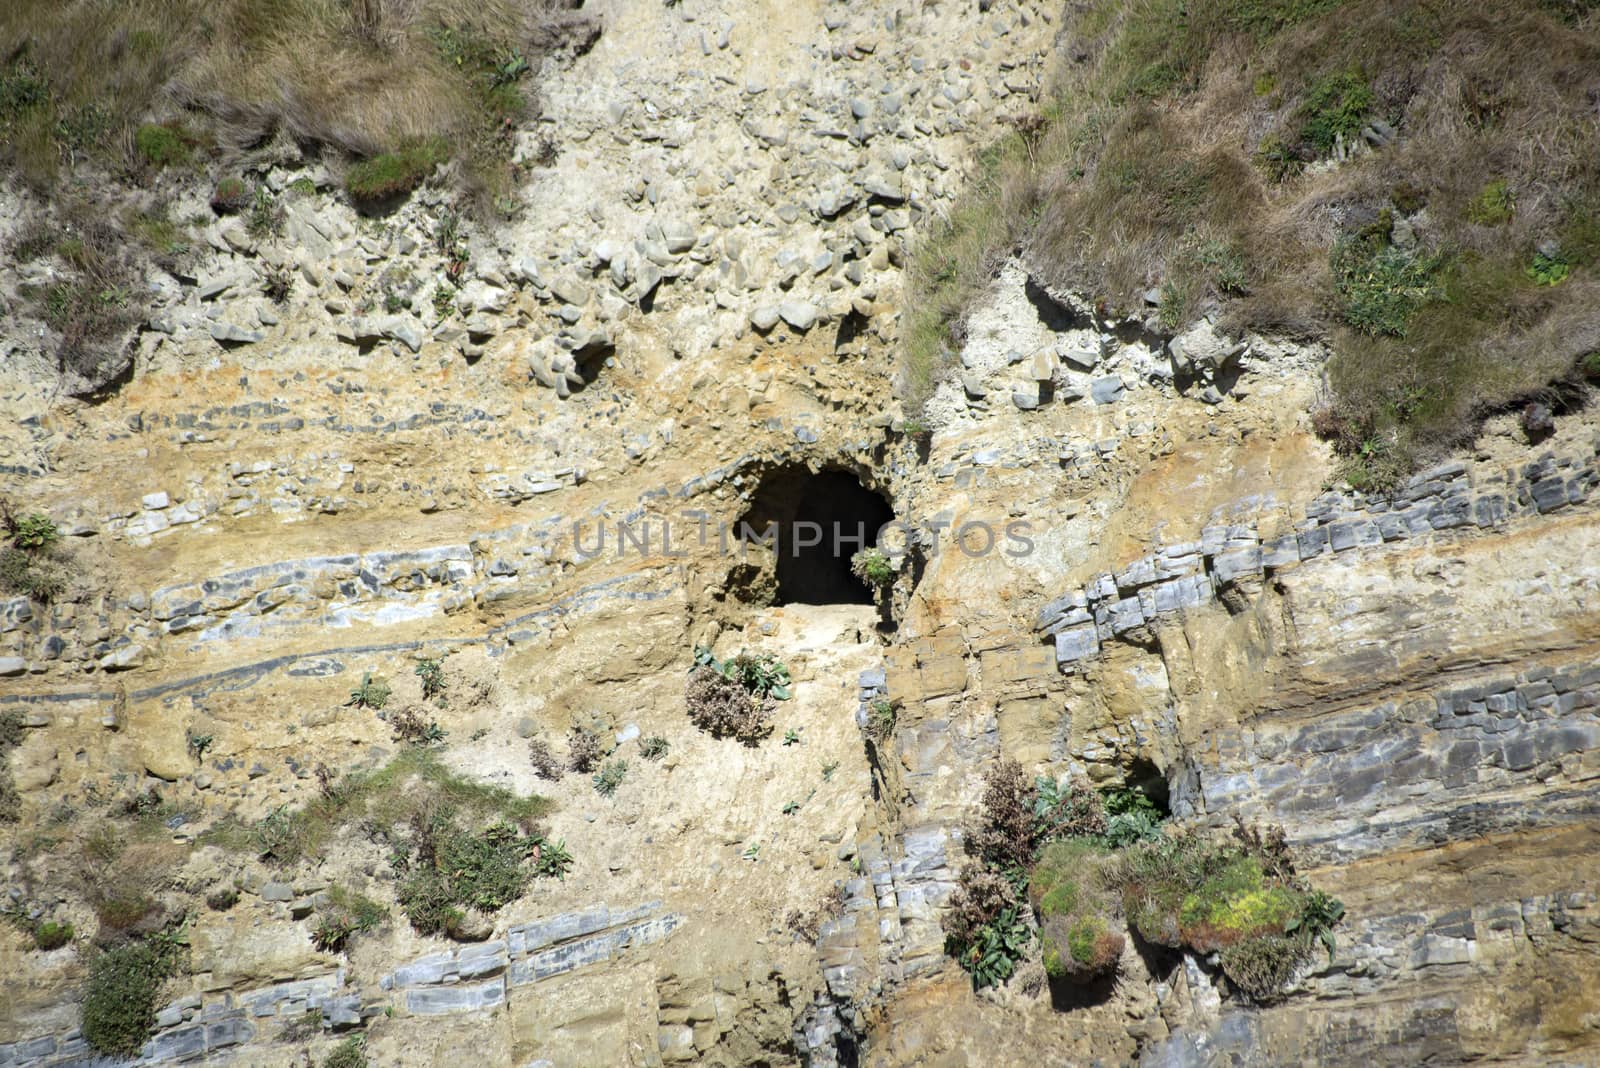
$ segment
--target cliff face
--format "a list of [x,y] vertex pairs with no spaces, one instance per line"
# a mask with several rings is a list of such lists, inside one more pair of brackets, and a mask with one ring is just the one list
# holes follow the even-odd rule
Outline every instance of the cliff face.
[[[84,1062],[77,1003],[96,917],[85,888],[102,824],[152,852],[150,893],[173,913],[190,907],[187,972],[173,980],[143,1060],[290,1064],[359,1033],[373,1063],[618,1064],[1367,1063],[1592,1063],[1600,1053],[1596,813],[1600,754],[1600,447],[1591,410],[1565,416],[1536,449],[1504,418],[1474,447],[1379,499],[1331,488],[1333,460],[1307,426],[1323,354],[1261,338],[1157,337],[1005,265],[971,321],[960,374],[928,402],[929,441],[896,421],[890,390],[907,244],[949,206],[975,150],[1032,106],[1054,30],[1051,6],[704,5],[599,4],[605,32],[589,54],[543,71],[544,120],[564,149],[523,188],[521,221],[467,238],[467,268],[436,307],[455,247],[436,239],[448,200],[427,188],[391,216],[361,218],[324,191],[287,196],[283,235],[265,240],[213,222],[195,279],[163,277],[132,380],[93,406],[57,400],[22,336],[8,338],[5,494],[60,521],[79,577],[65,599],[0,603],[0,706],[25,716],[9,765],[22,800],[6,872],[18,912],[73,921],[80,943],[45,953],[8,928],[0,1065]],[[1247,1006],[1206,961],[1128,947],[1114,988],[1074,1001],[1032,977],[980,995],[945,954],[941,922],[985,769],[1004,754],[1040,774],[1082,770],[1099,785],[1160,784],[1173,815],[1197,825],[1280,824],[1304,873],[1346,903],[1336,945],[1271,1006]],[[544,823],[575,863],[453,940],[416,934],[401,915],[338,952],[310,939],[331,887],[351,887],[393,906],[392,844],[355,826],[289,865],[216,833],[314,802],[320,779],[382,766],[403,749],[390,727],[408,709],[448,731],[438,759],[451,772],[555,801]],[[846,472],[918,530],[888,605],[798,603],[762,550],[724,552],[715,532],[758,510],[803,514],[810,472]],[[758,747],[701,733],[685,717],[684,681],[696,646],[776,653],[795,680]],[[528,740],[562,746],[573,725],[596,730],[629,770],[609,798],[584,773],[539,779]],[[386,718],[346,701],[368,671],[393,685]],[[328,183],[319,165],[263,165],[271,188]],[[119,802],[154,785],[164,806],[136,835]],[[414,663],[443,657],[444,703],[425,696]],[[258,294],[271,266],[295,272],[286,303]],[[891,733],[868,737],[874,700],[901,703]],[[224,911],[197,902],[230,886],[242,899]],[[659,762],[638,754],[654,735],[671,743]]]

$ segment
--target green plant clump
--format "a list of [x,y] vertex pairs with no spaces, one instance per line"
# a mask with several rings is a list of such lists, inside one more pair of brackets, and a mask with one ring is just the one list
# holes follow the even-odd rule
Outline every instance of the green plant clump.
[[353,165],[346,174],[346,190],[357,204],[376,205],[406,194],[417,188],[449,154],[444,142],[440,137],[408,141],[395,151],[377,155]]
[[639,744],[640,754],[643,759],[654,762],[663,759],[668,753],[670,749],[670,744],[666,738],[659,736],[653,736],[646,738],[642,738]]
[[[543,856],[548,843],[541,835],[523,834],[507,823],[496,823],[480,833],[465,832],[450,815],[438,815],[413,821],[413,840],[396,854],[396,866],[402,875],[396,896],[417,932],[429,935],[454,929],[468,908],[491,914],[521,895],[534,875],[565,873],[552,871],[555,861]],[[553,853],[565,854],[564,846],[557,842]],[[537,863],[530,867],[529,859],[537,857]]]
[[134,137],[135,148],[145,161],[158,168],[184,164],[191,159],[193,151],[190,141],[181,128],[175,124],[147,124],[140,125]]
[[1439,274],[1444,258],[1439,254],[1428,256],[1401,249],[1381,239],[1365,237],[1346,240],[1336,245],[1331,258],[1331,266],[1344,320],[1355,329],[1369,335],[1405,336],[1418,309],[1444,296]]
[[376,929],[387,916],[387,910],[376,901],[340,886],[333,886],[327,892],[327,904],[322,907],[318,921],[312,932],[312,943],[320,950],[327,952],[343,951],[352,936]]
[[169,932],[102,950],[90,961],[88,981],[81,1011],[81,1029],[85,1042],[99,1053],[131,1057],[139,1052],[154,1025],[157,1006],[162,985],[177,972],[181,961],[181,947]]
[[391,695],[391,689],[381,677],[377,678],[370,671],[364,673],[360,685],[350,691],[350,698],[347,705],[375,710],[382,710]]
[[628,761],[620,759],[616,759],[605,763],[599,772],[593,776],[594,789],[602,796],[609,797],[614,795],[624,779],[628,768]]
[[54,950],[70,943],[75,933],[72,924],[46,921],[39,924],[33,931],[33,935],[36,948],[42,951]]
[[850,563],[852,573],[872,591],[875,597],[881,597],[883,592],[893,585],[897,577],[897,572],[889,556],[881,549],[873,547],[858,551],[852,557]]
[[365,1053],[365,1039],[361,1036],[354,1036],[339,1043],[323,1061],[323,1068],[367,1068],[369,1063]]

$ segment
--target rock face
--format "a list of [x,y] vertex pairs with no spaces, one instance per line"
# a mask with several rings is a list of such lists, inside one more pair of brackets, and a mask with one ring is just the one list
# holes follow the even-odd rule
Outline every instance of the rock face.
[[[60,406],[27,353],[1,363],[0,490],[61,525],[76,578],[56,603],[0,599],[0,710],[23,713],[8,763],[22,824],[4,829],[8,911],[73,921],[82,951],[99,929],[79,860],[102,816],[156,788],[160,806],[112,827],[181,854],[154,884],[163,904],[203,910],[139,1063],[295,1064],[359,1033],[374,1063],[815,1065],[1590,1063],[1600,1049],[1593,1012],[1600,934],[1600,448],[1589,412],[1560,415],[1535,450],[1511,416],[1492,421],[1481,443],[1379,498],[1341,489],[1305,414],[1320,379],[1320,352],[1203,326],[1178,338],[1152,338],[1006,263],[970,319],[959,367],[912,430],[889,400],[908,246],[960,189],[969,154],[1033,108],[1053,30],[1049,6],[695,5],[604,4],[605,35],[544,87],[561,159],[530,170],[519,223],[468,237],[467,276],[450,284],[433,235],[448,204],[426,189],[376,228],[321,191],[287,204],[284,237],[242,248],[209,234],[197,281],[169,280],[131,381],[93,407]],[[987,766],[1004,754],[1034,773],[1163,783],[1173,815],[1198,827],[1279,824],[1300,865],[1347,905],[1335,945],[1269,1006],[1246,1005],[1209,960],[1125,950],[1116,988],[1075,1001],[1026,978],[981,996],[945,954],[942,920]],[[319,778],[379,767],[403,750],[391,727],[399,710],[419,710],[448,732],[438,759],[455,772],[555,803],[543,826],[575,864],[451,939],[415,934],[397,909],[392,849],[355,828],[314,857],[283,865],[227,834],[322,797]],[[825,470],[853,474],[910,526],[884,604],[776,605],[772,552],[726,545],[770,481]],[[39,950],[4,924],[0,1065],[84,1064],[79,956]],[[682,696],[696,646],[773,652],[795,681],[754,747],[694,730]],[[628,771],[610,797],[586,773],[540,778],[528,741],[561,749],[573,726],[595,731]],[[324,951],[310,937],[336,886],[360,890],[390,910],[379,930]],[[350,701],[369,672],[394,689],[382,712]],[[445,658],[444,702],[423,696],[420,657]],[[297,272],[282,306],[258,295],[269,266]],[[875,701],[899,702],[892,731],[874,733]]]

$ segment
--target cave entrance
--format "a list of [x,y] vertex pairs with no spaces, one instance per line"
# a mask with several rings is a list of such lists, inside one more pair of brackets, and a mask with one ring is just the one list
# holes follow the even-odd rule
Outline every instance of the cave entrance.
[[777,530],[774,546],[775,586],[771,603],[777,605],[873,604],[872,592],[851,573],[850,558],[862,548],[876,546],[879,529],[894,519],[893,509],[881,495],[865,487],[853,474],[836,470],[812,472],[802,467],[785,467],[764,475],[743,521],[757,535],[770,529]]

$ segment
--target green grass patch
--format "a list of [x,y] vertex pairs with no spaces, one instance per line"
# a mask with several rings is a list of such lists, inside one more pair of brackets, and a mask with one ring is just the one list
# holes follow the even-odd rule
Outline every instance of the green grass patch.
[[346,173],[346,189],[353,200],[360,204],[371,205],[380,204],[408,193],[418,187],[449,154],[446,144],[440,137],[408,142],[395,151],[381,154],[354,164]]
[[194,145],[180,125],[174,123],[158,124],[147,124],[140,125],[134,136],[135,149],[146,162],[155,167],[161,168],[186,164],[193,158]]

